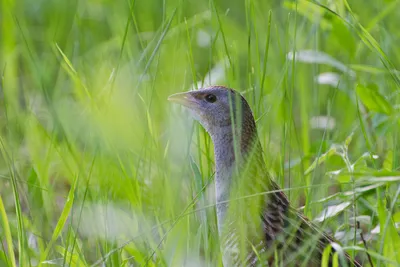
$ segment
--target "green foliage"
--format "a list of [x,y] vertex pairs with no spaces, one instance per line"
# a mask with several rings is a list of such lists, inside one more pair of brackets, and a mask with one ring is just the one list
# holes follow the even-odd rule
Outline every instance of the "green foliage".
[[[193,127],[185,111],[167,102],[167,95],[211,84],[223,84],[242,91],[254,111],[269,170],[288,195],[294,206],[304,210],[305,214],[333,233],[342,245],[333,256],[333,264],[338,266],[344,251],[358,256],[365,265],[369,266],[368,252],[375,266],[400,266],[399,153],[400,54],[398,50],[399,36],[400,1],[330,1],[201,0],[61,1],[0,0],[0,222],[0,266],[129,266],[133,263],[152,266],[221,265],[221,258],[214,211],[213,166],[213,148],[207,133],[195,123]],[[332,248],[327,247],[322,258],[325,267]]]
[[357,84],[356,91],[359,97],[365,106],[371,111],[373,111],[390,115],[392,114],[392,107],[380,93],[376,90],[366,87]]

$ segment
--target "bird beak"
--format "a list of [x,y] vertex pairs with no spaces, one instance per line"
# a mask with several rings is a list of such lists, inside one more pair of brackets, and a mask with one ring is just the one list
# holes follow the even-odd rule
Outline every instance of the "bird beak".
[[186,92],[182,93],[179,93],[171,95],[168,97],[168,101],[174,102],[190,108],[193,108],[196,102],[195,98],[194,98],[190,92]]

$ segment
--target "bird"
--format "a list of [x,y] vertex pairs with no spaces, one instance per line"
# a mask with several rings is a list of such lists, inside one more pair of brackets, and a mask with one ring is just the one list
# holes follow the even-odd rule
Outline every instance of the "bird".
[[[225,267],[232,266],[321,266],[323,251],[330,244],[334,252],[338,245],[333,237],[327,234],[290,205],[288,198],[273,180],[267,169],[253,114],[249,104],[240,92],[223,86],[211,86],[196,90],[170,95],[167,100],[182,105],[189,110],[194,119],[198,121],[210,136],[214,146],[215,168],[215,186],[217,227],[220,240],[222,256],[222,262]],[[358,261],[354,260],[345,252],[339,250],[340,266],[363,266]],[[329,266],[333,263],[332,251],[329,258]]]

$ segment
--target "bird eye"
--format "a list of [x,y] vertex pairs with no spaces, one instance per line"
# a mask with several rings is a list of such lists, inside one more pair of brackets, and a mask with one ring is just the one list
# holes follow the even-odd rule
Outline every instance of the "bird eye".
[[217,97],[213,94],[209,94],[205,96],[205,100],[210,103],[214,103],[217,99]]

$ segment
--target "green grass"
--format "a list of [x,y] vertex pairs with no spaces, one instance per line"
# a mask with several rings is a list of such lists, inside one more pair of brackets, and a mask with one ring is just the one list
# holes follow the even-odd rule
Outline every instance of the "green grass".
[[[192,263],[215,266],[221,262],[213,202],[213,151],[211,142],[204,130],[189,120],[186,111],[166,101],[168,95],[209,84],[222,84],[242,91],[253,109],[269,169],[296,207],[301,207],[310,218],[319,220],[338,236],[345,250],[359,257],[368,267],[366,248],[375,266],[400,266],[400,199],[400,146],[399,142],[400,64],[399,42],[400,0],[306,1],[219,0],[201,1],[170,0],[94,1],[56,1],[4,0],[0,2],[0,151],[0,266],[127,266],[131,264],[157,266],[180,266]],[[317,76],[329,72],[337,73],[328,85],[318,80]],[[327,116],[335,125],[325,128],[318,116]],[[367,248],[363,243],[354,225],[359,220]],[[324,219],[320,216],[325,209],[329,218]]]

